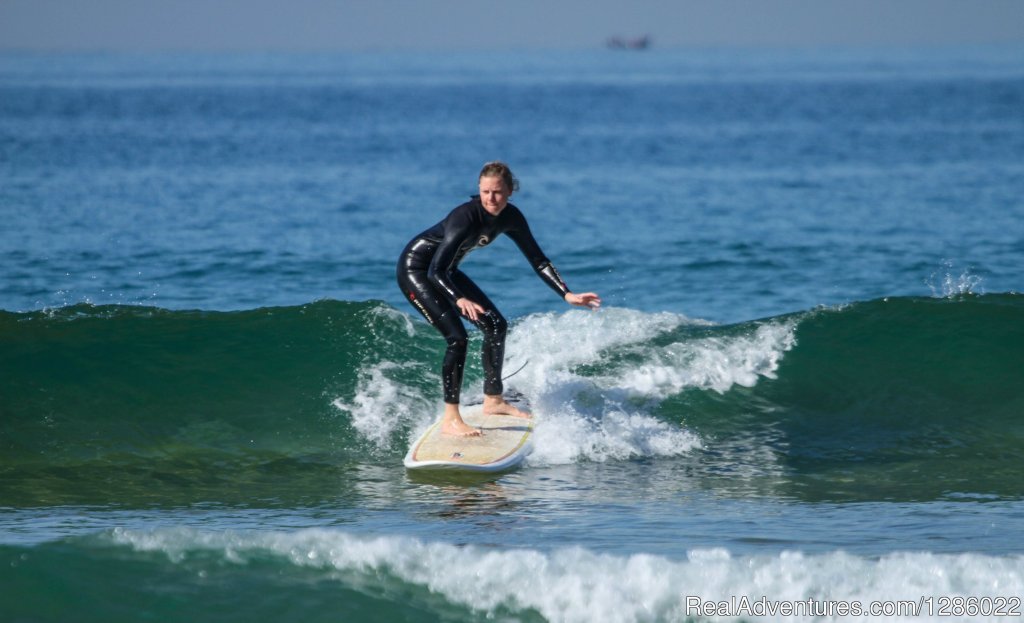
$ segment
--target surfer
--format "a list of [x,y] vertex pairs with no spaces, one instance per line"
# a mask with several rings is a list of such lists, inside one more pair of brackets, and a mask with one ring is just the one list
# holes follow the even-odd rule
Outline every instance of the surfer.
[[569,304],[597,309],[602,301],[594,292],[578,294],[571,291],[537,244],[521,211],[508,200],[518,186],[518,181],[504,162],[485,163],[478,178],[479,194],[455,208],[440,222],[413,238],[401,253],[397,269],[397,281],[404,295],[424,318],[443,335],[447,343],[442,369],[445,410],[442,420],[442,432],[452,435],[479,436],[481,431],[467,424],[461,417],[459,403],[468,336],[460,317],[466,318],[481,330],[483,337],[482,357],[484,372],[484,413],[531,417],[503,398],[502,371],[507,322],[493,303],[458,266],[468,252],[489,245],[499,234],[506,234],[514,241],[541,279]]

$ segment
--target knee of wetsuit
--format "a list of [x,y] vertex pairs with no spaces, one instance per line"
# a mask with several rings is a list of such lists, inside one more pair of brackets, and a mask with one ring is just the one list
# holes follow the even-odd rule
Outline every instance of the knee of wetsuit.
[[504,317],[500,314],[492,311],[488,316],[489,323],[486,331],[489,337],[498,339],[502,339],[506,335],[508,327],[508,323]]
[[446,338],[447,347],[449,351],[453,351],[465,353],[467,351],[468,343],[468,338],[459,336],[455,336]]

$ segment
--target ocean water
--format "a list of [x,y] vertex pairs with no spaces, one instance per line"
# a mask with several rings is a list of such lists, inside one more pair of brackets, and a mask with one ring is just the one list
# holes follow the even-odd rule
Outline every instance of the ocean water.
[[[0,55],[0,549],[0,621],[380,621],[1021,620],[1024,565],[1024,47],[942,49],[266,55]],[[519,470],[487,477],[413,475],[400,465],[408,443],[440,413],[439,366],[445,343],[402,299],[394,282],[394,263],[405,242],[474,192],[479,165],[496,157],[509,161],[523,185],[515,197],[543,247],[573,289],[599,291],[606,303],[598,313],[568,308],[549,292],[507,239],[469,257],[463,266],[512,321],[507,353],[508,385],[529,396],[537,420],[534,452]],[[479,397],[483,370],[471,354],[464,394]]]

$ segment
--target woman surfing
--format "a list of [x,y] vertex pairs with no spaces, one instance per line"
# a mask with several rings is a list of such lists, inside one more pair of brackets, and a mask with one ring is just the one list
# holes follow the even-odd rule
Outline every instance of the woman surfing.
[[406,298],[444,337],[447,343],[442,370],[445,409],[441,425],[442,434],[477,437],[482,432],[464,422],[459,409],[460,394],[468,340],[468,336],[461,318],[467,319],[480,329],[483,335],[482,357],[484,372],[484,413],[512,415],[527,418],[531,416],[505,401],[503,394],[502,373],[507,322],[493,303],[473,281],[459,269],[459,264],[470,251],[487,246],[499,235],[506,234],[513,240],[541,279],[568,304],[596,309],[602,304],[599,296],[592,292],[578,294],[571,291],[537,244],[521,211],[508,200],[519,184],[506,163],[496,161],[485,164],[478,177],[479,194],[455,208],[440,222],[413,238],[401,253],[397,269],[398,284]]

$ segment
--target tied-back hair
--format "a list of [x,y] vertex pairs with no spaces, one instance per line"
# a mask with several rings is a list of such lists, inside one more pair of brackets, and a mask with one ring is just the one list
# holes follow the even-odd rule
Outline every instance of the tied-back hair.
[[491,177],[500,177],[510,192],[518,191],[519,187],[519,182],[507,164],[501,161],[492,161],[485,164],[482,169],[478,178]]

